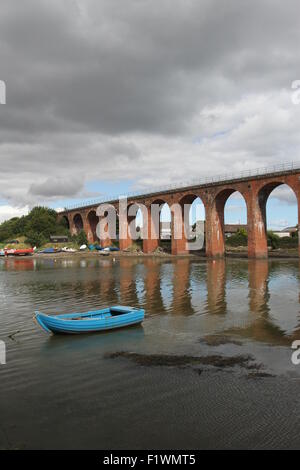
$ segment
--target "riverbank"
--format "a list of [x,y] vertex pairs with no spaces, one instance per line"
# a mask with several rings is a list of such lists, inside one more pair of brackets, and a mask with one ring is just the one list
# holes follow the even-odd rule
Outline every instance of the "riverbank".
[[[37,253],[32,256],[35,258],[39,258],[43,257],[48,258],[67,258],[76,256],[77,257],[104,257],[104,256],[112,258],[128,257],[157,258],[168,258],[173,259],[178,258],[207,259],[205,252],[197,252],[178,255],[174,255],[168,252],[160,251],[149,253],[145,253],[141,251],[126,251],[104,252],[109,254],[103,255],[104,251],[79,251],[71,253],[66,252],[48,253]],[[269,258],[275,258],[298,259],[299,257],[298,250],[294,249],[279,249],[277,250],[269,250],[268,255]],[[232,258],[248,258],[247,250],[240,250],[226,250],[225,257]]]
[[[30,256],[16,256],[0,257],[0,259],[24,259],[29,258],[40,259],[75,258],[73,257],[82,258],[105,258],[109,259],[128,258],[147,258],[170,259],[199,259],[204,260],[208,259],[204,252],[190,253],[178,255],[174,255],[168,252],[161,251],[150,253],[144,253],[141,251],[117,251],[113,252],[85,251],[79,251],[75,252],[65,252],[43,253],[35,253]],[[298,250],[293,249],[289,250],[284,250],[281,249],[277,250],[270,250],[268,253],[268,258],[273,259],[299,259]],[[236,259],[248,259],[248,252],[244,250],[236,250],[232,251],[226,250],[225,254],[225,258]]]

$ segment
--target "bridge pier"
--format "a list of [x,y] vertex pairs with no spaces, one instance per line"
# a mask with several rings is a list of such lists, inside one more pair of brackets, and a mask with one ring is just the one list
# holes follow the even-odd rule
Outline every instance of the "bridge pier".
[[[112,244],[111,233],[110,235],[108,223],[106,223],[103,228],[105,235],[104,237],[99,239],[100,245],[101,247],[105,248],[111,246]],[[106,215],[99,217],[98,218],[99,222],[100,224],[101,220],[103,224],[103,220],[107,217],[107,213],[104,214]]]
[[182,207],[178,205],[179,210],[175,211],[176,212],[172,211],[171,216],[171,253],[174,255],[183,255],[188,253],[187,239],[185,233],[185,225],[183,212]]
[[247,199],[247,215],[248,237],[248,257],[251,258],[263,259],[268,257],[267,235],[266,224],[266,205],[267,199],[266,195],[261,194],[260,196],[254,191]]
[[213,201],[207,208],[206,215],[206,253],[207,257],[215,258],[219,258],[224,256],[225,252],[224,233],[224,207],[225,203]]
[[68,217],[69,223],[69,228],[71,236],[77,235],[76,234],[76,228],[74,222],[73,217]]
[[89,244],[93,244],[95,241],[94,234],[92,229],[89,223],[87,218],[84,218],[83,221],[83,229],[85,233]]
[[145,214],[147,218],[146,234],[147,236],[143,240],[143,252],[146,253],[151,253],[155,251],[158,247],[159,245],[159,229],[158,227],[158,232],[157,234],[157,229],[153,216],[151,209],[151,205],[150,204],[147,208],[147,214]]
[[132,237],[130,231],[130,226],[129,224],[136,218],[133,216],[129,217],[127,214],[127,217],[124,217],[120,218],[119,223],[120,224],[119,229],[120,236],[119,237],[119,247],[121,251],[125,250],[131,246],[132,244]]

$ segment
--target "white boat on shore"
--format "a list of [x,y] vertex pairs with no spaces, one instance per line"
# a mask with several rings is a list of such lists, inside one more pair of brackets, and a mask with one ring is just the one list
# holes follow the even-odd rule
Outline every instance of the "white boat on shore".
[[73,248],[65,247],[63,247],[62,250],[62,252],[73,253],[77,252],[77,250]]

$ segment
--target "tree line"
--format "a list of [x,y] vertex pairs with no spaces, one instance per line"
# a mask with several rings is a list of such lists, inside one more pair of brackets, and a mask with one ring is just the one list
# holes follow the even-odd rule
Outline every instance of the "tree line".
[[0,242],[3,243],[8,242],[13,239],[17,239],[19,237],[25,237],[25,243],[29,244],[33,246],[39,247],[48,242],[50,235],[70,235],[66,220],[57,220],[57,213],[55,210],[44,207],[37,206],[30,211],[28,215],[19,217],[15,217],[0,224]]

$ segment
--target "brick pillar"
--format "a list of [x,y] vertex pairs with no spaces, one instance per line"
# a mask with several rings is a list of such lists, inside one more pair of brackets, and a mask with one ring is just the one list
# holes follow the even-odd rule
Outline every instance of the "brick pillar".
[[267,258],[268,254],[267,240],[266,225],[266,208],[267,196],[263,194],[258,196],[257,192],[252,192],[247,198],[247,213],[248,235],[248,258]]
[[118,222],[120,223],[119,230],[120,235],[119,242],[119,246],[120,250],[124,250],[131,246],[132,244],[132,239],[130,235],[129,226],[129,224],[132,219],[132,218],[129,219],[128,217],[124,217]]
[[76,235],[77,231],[73,220],[73,217],[70,216],[69,219],[69,228],[71,236],[72,236]]
[[178,210],[175,212],[172,211],[171,218],[171,251],[173,255],[184,254],[188,253],[187,247],[187,243],[184,230],[184,223],[182,209],[179,205]]
[[[106,232],[106,236],[101,239],[100,240],[100,246],[106,248],[104,247],[108,247],[112,245],[112,241],[109,235],[108,230],[108,224],[106,224],[104,230]],[[99,217],[99,220],[104,219],[101,217]]]
[[209,257],[223,257],[225,252],[224,220],[224,211],[225,201],[221,199],[213,201],[211,204],[207,204],[206,213],[205,235],[206,239],[206,255]]
[[82,217],[83,221],[83,229],[87,237],[89,244],[93,244],[95,240],[94,239],[94,235],[89,222],[87,218],[88,217]]
[[151,212],[151,204],[147,209],[147,235],[148,236],[143,239],[143,252],[146,253],[150,253],[156,250],[159,245],[159,233],[157,233],[157,228],[154,223]]

